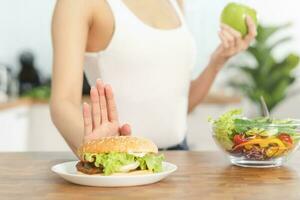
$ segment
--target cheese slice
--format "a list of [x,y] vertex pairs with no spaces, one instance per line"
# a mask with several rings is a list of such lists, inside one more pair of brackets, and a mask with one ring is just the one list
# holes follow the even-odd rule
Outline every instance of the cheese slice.
[[145,153],[131,152],[130,152],[127,154],[133,155],[137,157],[143,157],[147,154]]
[[125,165],[121,167],[120,166],[119,172],[128,172],[134,170],[139,167],[139,162],[136,161],[136,162],[131,163],[127,165]]

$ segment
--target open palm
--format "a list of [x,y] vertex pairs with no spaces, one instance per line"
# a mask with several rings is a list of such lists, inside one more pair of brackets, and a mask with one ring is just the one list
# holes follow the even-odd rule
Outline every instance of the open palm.
[[90,95],[91,101],[91,106],[85,102],[83,105],[84,132],[84,137],[83,142],[87,142],[94,139],[98,139],[102,137],[124,135],[130,135],[131,131],[130,126],[127,124],[120,126],[118,118],[118,115],[113,93],[110,85],[105,85],[101,80],[97,80],[96,86],[91,87]]

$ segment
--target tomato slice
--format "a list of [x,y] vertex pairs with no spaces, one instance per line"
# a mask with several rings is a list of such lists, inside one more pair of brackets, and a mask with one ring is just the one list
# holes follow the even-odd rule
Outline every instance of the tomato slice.
[[283,133],[282,133],[278,135],[278,137],[281,141],[291,144],[293,144],[293,141],[289,134]]
[[238,134],[239,135],[235,135],[233,139],[234,144],[237,145],[241,144],[245,142],[247,142],[247,141],[243,136]]

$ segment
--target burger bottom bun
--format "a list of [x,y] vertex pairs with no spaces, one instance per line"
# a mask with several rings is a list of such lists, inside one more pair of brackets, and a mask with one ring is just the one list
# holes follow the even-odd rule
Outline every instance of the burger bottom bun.
[[[153,172],[148,170],[136,170],[126,173],[114,173],[110,175],[107,176],[129,176],[142,175],[153,174]],[[79,171],[77,171],[77,174],[82,175],[97,176],[104,176],[104,174],[103,173],[99,174],[86,174]]]

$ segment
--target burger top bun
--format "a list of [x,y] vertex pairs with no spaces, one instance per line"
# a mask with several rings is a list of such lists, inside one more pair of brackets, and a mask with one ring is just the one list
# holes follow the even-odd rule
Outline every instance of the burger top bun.
[[83,154],[88,153],[108,153],[112,152],[129,153],[155,153],[159,152],[157,147],[152,141],[148,139],[130,136],[112,136],[110,137],[105,137],[85,143],[80,147],[79,146],[78,153],[79,157],[80,157],[82,161],[84,158]]

